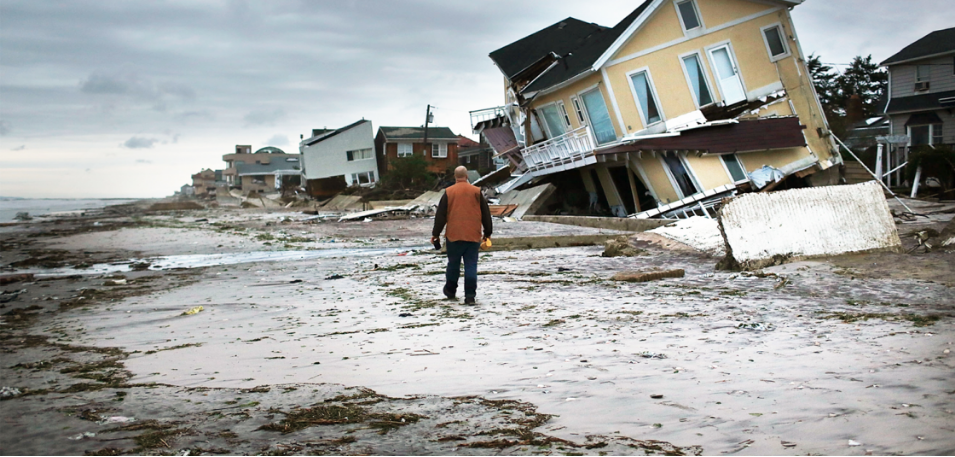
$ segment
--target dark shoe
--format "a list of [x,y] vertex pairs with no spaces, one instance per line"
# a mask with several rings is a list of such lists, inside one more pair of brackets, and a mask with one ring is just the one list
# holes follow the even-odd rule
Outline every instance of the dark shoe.
[[464,304],[467,305],[476,305],[476,302],[475,297],[466,297],[464,300]]
[[454,289],[449,292],[449,289],[447,285],[445,285],[443,289],[443,292],[445,296],[449,299],[455,299],[456,297]]

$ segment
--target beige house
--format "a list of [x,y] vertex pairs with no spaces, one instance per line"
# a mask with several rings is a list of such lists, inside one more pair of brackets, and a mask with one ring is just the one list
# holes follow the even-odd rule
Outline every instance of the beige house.
[[207,196],[214,196],[216,192],[216,172],[210,169],[205,169],[197,173],[192,175],[192,185],[196,196],[206,197]]
[[565,183],[568,170],[579,174],[578,185],[589,193],[590,205],[605,206],[615,215],[643,217],[678,216],[694,208],[703,209],[738,191],[772,188],[784,180],[789,186],[836,184],[840,158],[830,138],[828,126],[815,92],[789,11],[803,0],[647,0],[612,29],[568,18],[489,54],[504,75],[506,106],[472,112],[472,125],[476,133],[484,131],[499,154],[508,158],[515,168],[513,179],[498,190],[506,190],[559,173]]
[[229,188],[238,189],[244,194],[251,192],[275,192],[285,188],[301,186],[301,154],[287,154],[279,148],[269,146],[261,148],[253,153],[250,145],[236,145],[235,153],[223,155],[223,159],[227,164],[227,168],[221,173]]

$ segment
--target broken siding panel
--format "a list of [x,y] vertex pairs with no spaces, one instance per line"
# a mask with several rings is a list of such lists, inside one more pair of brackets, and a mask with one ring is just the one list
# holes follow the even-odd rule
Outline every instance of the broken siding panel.
[[790,164],[806,158],[805,148],[793,148],[789,149],[761,152],[757,152],[741,154],[737,155],[747,173],[751,173],[753,171],[763,167],[763,165],[768,165],[775,168],[780,169]]

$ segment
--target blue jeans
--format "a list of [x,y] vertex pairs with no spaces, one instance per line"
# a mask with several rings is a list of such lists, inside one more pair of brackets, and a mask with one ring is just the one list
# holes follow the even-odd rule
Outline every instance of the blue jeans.
[[460,274],[460,264],[463,257],[465,273],[464,283],[465,297],[472,298],[476,296],[477,281],[477,266],[480,243],[476,242],[458,241],[448,241],[447,245],[448,265],[446,271],[446,284],[445,289],[452,294],[457,290],[458,281]]

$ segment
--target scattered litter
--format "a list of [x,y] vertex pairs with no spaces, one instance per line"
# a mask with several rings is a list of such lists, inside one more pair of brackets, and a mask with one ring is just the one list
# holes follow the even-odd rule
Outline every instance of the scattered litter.
[[425,349],[420,349],[422,350],[416,350],[410,353],[407,355],[414,356],[435,355],[439,355],[440,353],[433,352]]
[[305,281],[304,280],[300,279],[295,279],[288,282],[291,284],[301,283]]
[[181,314],[182,315],[194,315],[204,310],[204,307],[200,305],[189,309]]
[[330,280],[343,279],[344,277],[344,276],[337,274],[324,278],[326,279],[324,280]]
[[789,448],[796,447],[796,443],[785,441],[781,441],[781,445],[784,447]]
[[661,394],[652,394],[649,396],[653,399],[662,399],[664,396]]
[[666,359],[667,357],[665,354],[661,353],[656,353],[648,351],[643,351],[643,352],[636,354],[644,358],[659,359]]
[[558,267],[557,271],[560,272],[566,272],[573,271],[573,269],[562,267]]
[[737,328],[750,330],[757,331],[771,331],[775,330],[774,324],[770,323],[763,323],[738,323]]
[[146,262],[135,262],[131,264],[130,265],[130,269],[133,271],[139,271],[148,270],[151,265],[150,263]]
[[127,280],[125,279],[117,279],[113,280],[108,280],[103,283],[104,286],[110,286],[127,285]]
[[405,312],[406,313],[401,313],[397,316],[400,317],[413,317],[413,315],[414,314]]
[[85,432],[70,437],[67,439],[76,441],[77,440],[81,440],[85,438],[92,438],[96,436],[96,434],[92,432]]
[[14,387],[3,386],[0,390],[0,398],[4,398],[15,397],[21,395],[21,391]]
[[686,272],[682,269],[672,269],[674,270],[654,271],[650,272],[628,271],[616,273],[611,279],[616,281],[637,282],[645,282],[667,278],[683,278]]
[[861,443],[850,439],[849,441],[848,439],[848,446],[860,446],[863,444]]

